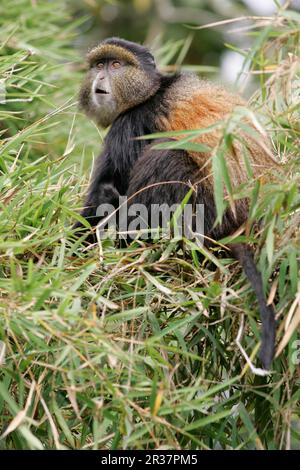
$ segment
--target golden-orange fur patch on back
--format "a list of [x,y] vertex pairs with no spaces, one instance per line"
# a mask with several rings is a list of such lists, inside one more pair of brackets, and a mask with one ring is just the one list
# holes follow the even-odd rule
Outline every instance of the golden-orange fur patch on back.
[[[163,131],[174,131],[203,129],[226,120],[234,110],[236,106],[246,106],[245,101],[238,95],[232,94],[223,88],[208,82],[203,81],[194,76],[188,75],[182,75],[178,81],[166,94],[166,99],[169,104],[169,112],[167,117],[160,118],[158,124]],[[261,143],[238,128],[237,132],[246,144],[244,146],[239,140],[234,139],[232,146],[227,153],[226,158],[232,184],[237,185],[247,180],[247,171],[245,166],[243,152],[248,150],[247,155],[252,167],[254,175],[258,177],[267,169],[277,165],[264,149],[265,142]],[[213,150],[222,142],[223,130],[219,127],[210,130],[206,133],[198,135],[192,142],[204,144]],[[204,169],[208,177],[211,173],[211,152],[189,152],[192,158],[196,161],[200,168]],[[184,134],[173,138],[182,140]],[[251,122],[246,123],[251,126]],[[175,95],[177,99],[173,100]]]

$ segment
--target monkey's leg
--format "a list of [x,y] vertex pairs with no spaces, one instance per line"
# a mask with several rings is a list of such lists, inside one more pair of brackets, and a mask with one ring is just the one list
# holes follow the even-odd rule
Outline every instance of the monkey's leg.
[[[204,232],[208,232],[213,225],[215,218],[215,208],[213,200],[213,196],[204,185],[195,185],[201,178],[201,172],[196,164],[185,151],[179,150],[155,150],[148,146],[144,151],[143,155],[139,158],[132,168],[129,181],[129,186],[126,194],[128,198],[128,209],[134,204],[141,204],[147,208],[149,216],[156,212],[158,206],[164,205],[170,208],[173,206],[180,205],[192,187],[193,191],[187,203],[194,207],[197,204],[205,204]],[[151,229],[158,228],[151,223]],[[195,227],[191,227],[193,231]]]

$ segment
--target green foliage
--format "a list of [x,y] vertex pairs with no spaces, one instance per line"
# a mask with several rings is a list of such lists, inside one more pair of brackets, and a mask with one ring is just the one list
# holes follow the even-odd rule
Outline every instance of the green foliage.
[[[271,135],[278,160],[286,162],[284,178],[275,176],[275,182],[252,181],[249,168],[249,184],[233,192],[228,178],[224,179],[224,162],[222,150],[214,156],[215,179],[223,178],[218,184],[226,189],[232,200],[247,195],[251,197],[250,221],[262,220],[259,239],[250,230],[239,238],[259,244],[259,264],[267,290],[277,306],[279,354],[270,377],[255,375],[245,360],[236,342],[239,331],[243,326],[240,343],[254,364],[258,350],[260,331],[254,295],[236,263],[232,259],[218,257],[219,245],[214,252],[202,251],[202,262],[197,256],[197,247],[192,244],[185,250],[176,243],[162,241],[149,245],[136,242],[126,249],[118,249],[109,241],[92,248],[85,248],[73,238],[70,227],[85,188],[92,158],[98,150],[102,135],[76,111],[76,95],[82,72],[75,49],[76,31],[82,20],[75,22],[69,18],[68,1],[32,2],[28,0],[13,0],[1,12],[0,84],[5,84],[5,102],[0,103],[0,257],[0,417],[1,430],[0,449],[74,448],[79,449],[209,449],[299,448],[299,347],[297,342],[300,313],[299,294],[299,181],[299,14],[281,9],[274,20],[248,30],[254,37],[254,47],[245,57],[261,82],[252,100],[260,120]],[[242,121],[233,117],[230,122],[219,123],[224,132],[224,146],[229,145]],[[221,211],[229,202],[220,190],[216,195]],[[185,132],[185,138],[178,146],[192,145],[194,134]],[[173,46],[161,53],[165,58]]]

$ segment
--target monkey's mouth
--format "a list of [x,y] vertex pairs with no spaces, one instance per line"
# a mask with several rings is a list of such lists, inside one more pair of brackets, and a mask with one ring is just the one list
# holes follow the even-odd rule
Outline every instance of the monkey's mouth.
[[96,94],[103,94],[101,95],[105,94],[106,95],[110,93],[106,91],[106,90],[98,88],[96,88],[95,91]]

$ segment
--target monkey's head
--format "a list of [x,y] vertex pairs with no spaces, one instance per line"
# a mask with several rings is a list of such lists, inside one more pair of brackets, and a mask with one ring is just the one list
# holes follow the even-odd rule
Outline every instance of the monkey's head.
[[80,105],[84,110],[88,116],[95,120],[97,124],[102,127],[106,127],[112,123],[118,115],[131,108],[143,102],[156,93],[160,85],[160,74],[156,68],[156,64],[152,55],[147,48],[137,44],[117,38],[110,38],[105,40],[95,47],[88,53],[87,58],[89,66],[89,70],[81,87],[80,94]]

